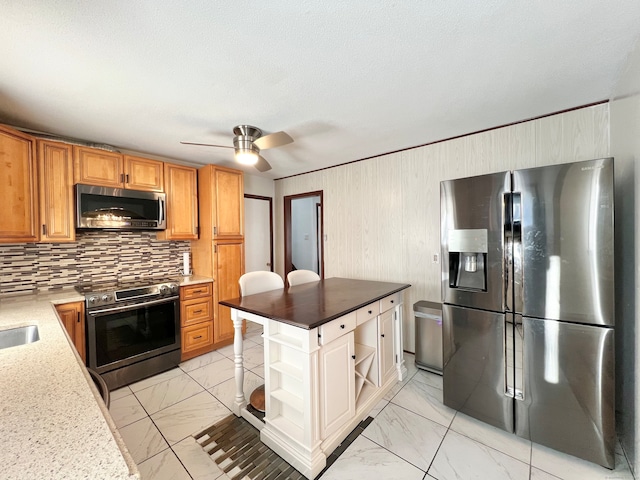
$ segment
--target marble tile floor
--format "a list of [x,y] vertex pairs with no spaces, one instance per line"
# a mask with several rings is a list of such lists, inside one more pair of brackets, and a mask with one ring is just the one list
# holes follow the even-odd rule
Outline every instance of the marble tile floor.
[[[614,480],[634,478],[619,444],[616,453],[616,470],[609,470],[524,440],[454,411],[442,404],[442,379],[438,376],[415,368],[412,354],[404,354],[408,372],[407,378],[393,388],[370,414],[374,419],[321,476],[322,480],[369,478],[375,479],[458,480],[476,479],[541,480]],[[224,480],[228,478],[199,446],[191,436],[229,415],[235,387],[233,378],[232,345],[183,363],[177,368],[112,392],[110,412],[144,480],[217,479]],[[262,345],[259,325],[249,324],[245,344],[248,361],[245,379],[245,392],[249,393],[263,382]]]

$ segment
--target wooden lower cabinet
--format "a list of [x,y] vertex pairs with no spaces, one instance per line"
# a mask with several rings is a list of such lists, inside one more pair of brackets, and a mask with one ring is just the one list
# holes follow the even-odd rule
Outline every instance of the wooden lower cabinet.
[[184,286],[180,288],[181,332],[181,362],[213,350],[214,337],[213,282],[207,282],[199,284]]
[[79,355],[86,364],[86,349],[85,326],[84,302],[73,302],[71,303],[56,305],[55,308],[69,336]]

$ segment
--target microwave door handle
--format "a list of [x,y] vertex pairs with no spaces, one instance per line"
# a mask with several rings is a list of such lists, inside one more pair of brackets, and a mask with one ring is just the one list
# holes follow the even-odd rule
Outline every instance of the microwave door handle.
[[165,218],[164,204],[164,200],[161,198],[158,199],[159,203],[160,221],[162,223],[164,222]]

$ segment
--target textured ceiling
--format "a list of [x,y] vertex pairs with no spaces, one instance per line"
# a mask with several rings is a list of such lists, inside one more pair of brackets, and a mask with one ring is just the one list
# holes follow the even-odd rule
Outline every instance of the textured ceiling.
[[29,1],[0,0],[0,122],[198,164],[233,165],[232,150],[180,145],[180,140],[232,145],[232,126],[249,122],[267,133],[285,129],[295,140],[294,144],[262,152],[274,168],[264,176],[277,178],[468,133],[610,98],[626,59],[640,33],[640,4],[638,0],[523,1],[505,0],[463,1],[279,0],[267,2],[234,0],[146,1],[53,0]]

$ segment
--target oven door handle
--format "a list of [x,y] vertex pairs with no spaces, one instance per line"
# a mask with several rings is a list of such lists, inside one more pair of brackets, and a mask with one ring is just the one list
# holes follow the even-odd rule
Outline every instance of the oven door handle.
[[89,315],[94,315],[104,313],[112,313],[122,311],[137,309],[142,307],[154,305],[168,302],[177,300],[180,297],[176,296],[168,297],[154,301],[152,301],[117,307],[101,309],[102,310],[90,310],[86,313]]

